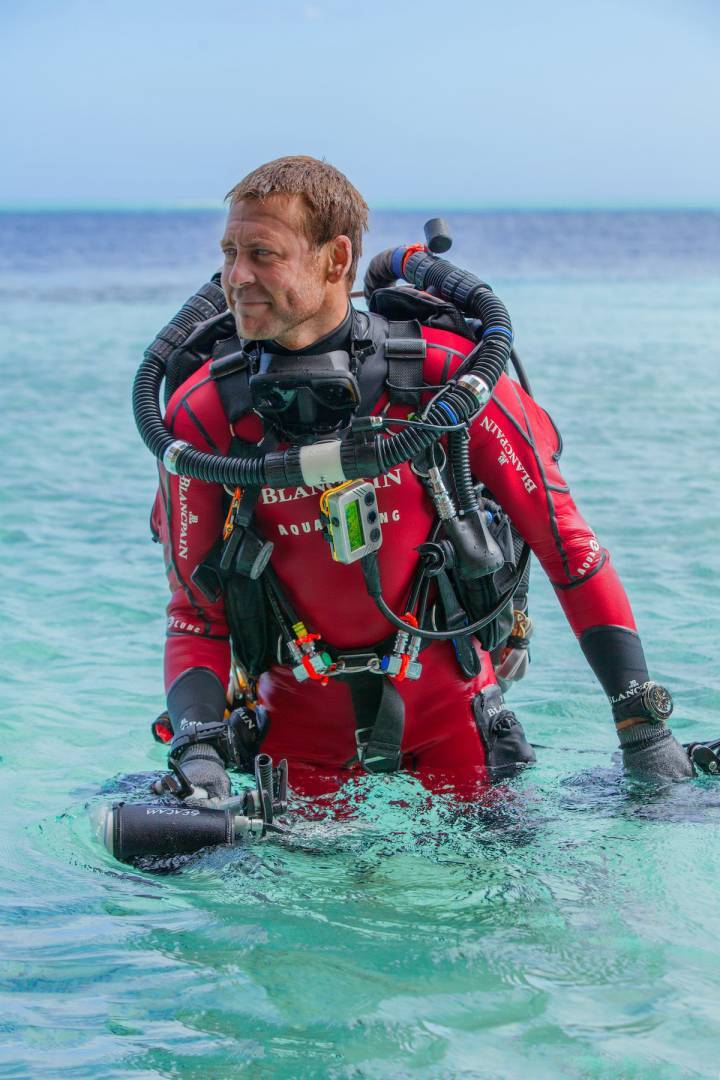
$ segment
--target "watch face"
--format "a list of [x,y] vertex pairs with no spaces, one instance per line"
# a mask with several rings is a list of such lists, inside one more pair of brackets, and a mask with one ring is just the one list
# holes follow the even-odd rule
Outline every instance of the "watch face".
[[670,716],[673,710],[673,703],[672,698],[668,690],[658,684],[653,684],[646,689],[645,699],[646,703],[651,712],[660,720],[667,720]]

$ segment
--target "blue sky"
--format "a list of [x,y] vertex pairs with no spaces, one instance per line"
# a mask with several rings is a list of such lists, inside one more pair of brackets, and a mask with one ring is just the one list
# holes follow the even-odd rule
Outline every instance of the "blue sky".
[[225,192],[255,165],[288,152],[325,157],[346,172],[373,206],[711,206],[720,204],[720,7],[714,0],[640,0],[567,3],[435,1],[241,0],[122,0],[1,0],[0,5],[0,87],[4,102],[0,204],[152,204],[204,201],[219,204]]

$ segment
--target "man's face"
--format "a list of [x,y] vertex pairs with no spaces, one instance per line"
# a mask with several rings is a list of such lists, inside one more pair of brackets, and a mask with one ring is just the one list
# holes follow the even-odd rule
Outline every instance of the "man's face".
[[230,207],[221,246],[225,255],[222,273],[222,284],[229,307],[234,315],[239,336],[248,339],[281,340],[306,322],[312,323],[325,304],[327,283],[322,253],[311,246],[302,228],[304,206],[300,197],[273,196],[265,200],[241,200]]

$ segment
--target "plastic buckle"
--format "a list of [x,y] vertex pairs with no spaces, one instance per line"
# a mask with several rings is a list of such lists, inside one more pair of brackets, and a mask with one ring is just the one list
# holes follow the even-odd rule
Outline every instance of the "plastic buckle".
[[[381,773],[396,772],[400,770],[402,757],[402,752],[398,751],[391,758],[387,755],[379,755],[373,758],[369,758],[365,757],[362,763],[366,771],[373,773]],[[373,766],[379,762],[383,762],[383,767],[379,768]]]
[[372,726],[355,729],[355,737],[358,762],[364,766],[365,761],[365,757],[370,735],[373,729]]
[[[368,758],[367,752],[373,728],[372,726],[356,729],[355,736],[358,762],[369,772],[394,772],[400,769],[402,758],[402,749],[393,750],[392,755],[386,754],[381,754]],[[376,763],[383,763],[383,767],[378,768]]]

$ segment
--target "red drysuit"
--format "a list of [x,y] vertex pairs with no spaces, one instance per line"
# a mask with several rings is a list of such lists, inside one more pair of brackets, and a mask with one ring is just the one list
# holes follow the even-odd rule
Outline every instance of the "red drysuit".
[[[470,427],[472,473],[488,487],[540,561],[577,636],[592,626],[636,629],[628,599],[604,549],[578,511],[558,467],[561,440],[548,414],[507,375],[501,377],[489,404]],[[307,627],[335,647],[356,648],[378,643],[393,631],[367,593],[360,566],[334,563],[319,526],[319,488],[262,489],[253,519],[260,533],[274,544],[272,566]],[[227,685],[231,657],[222,598],[213,604],[191,583],[191,573],[218,540],[224,522],[223,487],[169,474],[161,467],[159,489],[152,515],[154,534],[162,541],[172,596],[169,604],[165,668],[166,687],[189,667],[208,667]],[[472,710],[473,698],[495,678],[488,654],[482,653],[482,673],[471,681],[462,677],[450,642],[434,642],[422,652],[423,673],[419,680],[396,683],[405,705],[404,760],[416,768],[450,769],[482,766],[485,755]],[[330,769],[340,767],[355,755],[355,723],[348,685],[332,678],[327,686],[296,682],[288,666],[275,665],[260,678],[259,694],[271,717],[270,733],[262,747],[271,755]],[[425,541],[436,514],[422,484],[407,463],[374,480],[383,529],[383,543],[378,556],[385,598],[393,610],[400,612],[417,563],[416,547]],[[245,441],[259,441],[264,432],[260,419],[251,412],[231,428],[207,363],[176,391],[168,406],[165,422],[174,435],[207,452],[227,454],[233,432]],[[468,340],[447,330],[424,331],[429,347],[423,375],[428,385],[443,382],[470,349]],[[387,415],[406,416],[410,408],[393,404]],[[388,398],[382,397],[373,411],[381,411]]]

